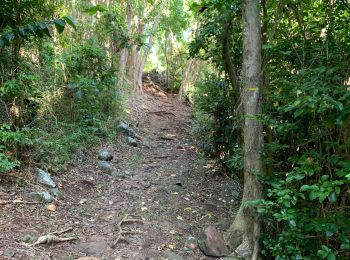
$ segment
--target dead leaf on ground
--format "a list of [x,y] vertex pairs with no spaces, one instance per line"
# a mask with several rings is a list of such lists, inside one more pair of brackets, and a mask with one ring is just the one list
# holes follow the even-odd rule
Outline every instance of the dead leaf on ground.
[[46,206],[47,210],[48,210],[52,212],[54,212],[58,209],[57,208],[55,204],[49,204]]

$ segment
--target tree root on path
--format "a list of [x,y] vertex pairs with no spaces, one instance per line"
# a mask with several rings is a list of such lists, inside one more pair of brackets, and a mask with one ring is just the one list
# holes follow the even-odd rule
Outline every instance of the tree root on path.
[[0,200],[0,205],[13,204],[30,204],[32,205],[43,204],[46,202],[35,202],[29,201],[15,200],[11,201],[7,200],[6,201],[2,200]]
[[137,223],[144,224],[143,219],[142,221],[139,217],[133,216],[128,215],[130,214],[126,214],[123,218],[117,225],[118,233],[117,237],[114,241],[112,245],[112,248],[116,247],[116,246],[119,242],[123,241],[127,242],[124,236],[124,235],[133,234],[143,234],[146,233],[138,230],[123,230],[122,227],[123,224],[132,224]]
[[48,234],[44,236],[39,237],[35,243],[32,245],[35,246],[41,244],[48,244],[56,242],[64,242],[68,241],[75,240],[78,238],[76,237],[67,237],[61,238],[55,235],[57,234],[61,234],[72,230],[74,228],[70,227],[61,231],[56,231]]

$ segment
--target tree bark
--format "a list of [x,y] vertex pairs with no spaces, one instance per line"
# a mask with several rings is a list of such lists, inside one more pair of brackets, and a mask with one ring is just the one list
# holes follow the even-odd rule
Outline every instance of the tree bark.
[[193,86],[193,81],[194,81],[198,71],[198,60],[194,59],[196,58],[190,58],[192,59],[188,60],[186,70],[185,70],[179,91],[178,97],[180,101],[183,101],[184,99],[184,95],[191,87],[192,84]]
[[[128,60],[129,53],[129,49],[126,47],[121,51],[119,63],[119,67],[118,80],[117,87],[121,87],[123,83],[126,79],[126,68]],[[129,0],[127,4],[126,11],[126,17],[127,31],[130,35],[131,25],[131,9],[130,0]]]
[[243,53],[242,76],[242,89],[241,93],[244,113],[244,130],[243,134],[244,140],[244,188],[241,206],[227,234],[227,238],[234,249],[235,247],[237,253],[246,259],[258,259],[260,247],[259,242],[261,226],[259,221],[255,216],[254,208],[244,205],[249,201],[263,198],[263,191],[262,186],[255,174],[262,174],[263,169],[262,165],[261,154],[263,143],[263,135],[262,124],[257,118],[262,112],[261,106],[262,66],[261,47],[260,10],[259,1],[253,0],[243,0]]
[[162,16],[162,9],[163,11],[168,0],[161,0],[159,12],[154,18],[152,28],[151,28],[148,42],[145,47],[143,51],[143,56],[139,50],[138,55],[137,66],[135,66],[135,76],[134,81],[135,85],[134,86],[141,92],[143,91],[142,86],[142,79],[143,71],[149,55],[153,46],[153,37],[157,30],[159,25],[160,20]]

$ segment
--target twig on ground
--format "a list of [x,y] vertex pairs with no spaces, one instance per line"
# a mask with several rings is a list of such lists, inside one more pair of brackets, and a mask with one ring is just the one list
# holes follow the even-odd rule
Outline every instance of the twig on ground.
[[166,137],[162,136],[164,137],[160,137],[160,139],[165,140],[174,140],[174,138],[170,137]]
[[147,113],[152,114],[161,114],[170,115],[177,116],[173,113],[168,111],[161,110],[159,111],[151,111]]
[[11,201],[9,200],[5,200],[7,201],[0,200],[0,205],[11,204],[43,204],[46,202],[33,202],[29,201],[15,200]]

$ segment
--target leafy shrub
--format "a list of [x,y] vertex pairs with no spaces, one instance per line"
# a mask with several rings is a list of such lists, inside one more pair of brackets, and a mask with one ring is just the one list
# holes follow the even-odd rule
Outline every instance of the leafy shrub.
[[206,155],[218,158],[221,163],[227,168],[229,174],[235,174],[243,168],[242,153],[238,147],[237,142],[237,119],[233,115],[234,108],[231,104],[233,97],[232,87],[225,82],[220,80],[210,79],[210,78],[216,78],[212,74],[209,79],[197,82],[192,95],[195,105],[195,119],[192,130],[198,145]]
[[62,103],[65,104],[66,110],[60,109],[61,113],[60,115],[62,120],[67,120],[71,122],[75,122],[81,120],[87,123],[95,120],[106,119],[111,116],[115,116],[122,109],[121,102],[122,98],[120,89],[116,89],[116,79],[114,76],[114,72],[108,64],[110,64],[107,54],[104,50],[93,45],[87,42],[87,44],[74,46],[71,51],[65,53],[64,57],[67,65],[67,88],[64,89],[64,94],[55,106],[62,108]]
[[279,259],[341,259],[349,258],[350,248],[350,213],[343,208],[349,203],[350,165],[348,158],[350,145],[348,132],[350,109],[350,96],[346,86],[334,83],[339,80],[337,71],[322,66],[302,71],[298,75],[289,76],[288,80],[275,81],[274,86],[279,87],[283,84],[283,90],[272,95],[273,111],[270,106],[270,124],[274,130],[276,142],[270,145],[274,148],[274,174],[263,180],[267,187],[267,199],[258,210],[264,217],[270,230],[269,235],[263,239],[266,252]]

